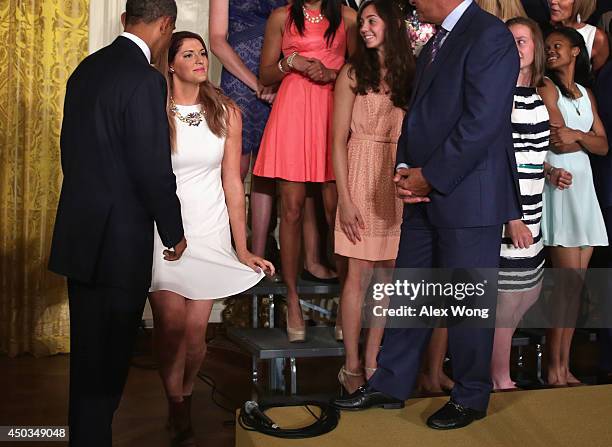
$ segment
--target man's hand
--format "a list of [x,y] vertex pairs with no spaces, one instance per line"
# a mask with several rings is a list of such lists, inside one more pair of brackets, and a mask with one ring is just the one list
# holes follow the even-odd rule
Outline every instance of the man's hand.
[[428,196],[432,190],[431,186],[423,176],[421,168],[399,168],[396,172],[393,180],[396,185],[397,196],[405,203],[410,204],[425,202],[430,202],[430,198]]
[[169,261],[175,261],[179,260],[187,247],[187,243],[185,237],[183,237],[180,242],[175,245],[172,250],[164,250],[163,252],[164,256],[164,260]]

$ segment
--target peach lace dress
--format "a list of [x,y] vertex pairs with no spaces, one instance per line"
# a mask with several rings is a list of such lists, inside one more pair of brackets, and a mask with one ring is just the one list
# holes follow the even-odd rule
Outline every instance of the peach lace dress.
[[337,217],[335,228],[335,252],[344,256],[371,261],[394,260],[398,253],[403,206],[401,200],[397,198],[393,181],[397,144],[401,131],[402,123],[405,112],[401,109],[394,106],[389,96],[382,92],[378,93],[371,92],[366,95],[357,95],[353,108],[351,126],[351,132],[347,147],[348,153],[348,186],[351,199],[362,215],[366,227],[361,232],[361,240],[353,244],[342,231]]

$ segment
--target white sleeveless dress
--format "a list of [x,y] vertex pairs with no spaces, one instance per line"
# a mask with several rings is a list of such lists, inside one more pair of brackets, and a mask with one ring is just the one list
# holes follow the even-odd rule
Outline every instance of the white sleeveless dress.
[[589,60],[592,59],[592,52],[596,34],[597,30],[595,26],[589,24],[585,24],[582,28],[576,29],[577,32],[581,34],[584,39],[587,50],[589,56]]
[[[265,274],[256,272],[239,261],[232,247],[229,217],[221,177],[221,165],[223,160],[225,139],[215,136],[209,129],[205,120],[197,126],[190,126],[176,119],[177,151],[172,154],[172,163],[177,185],[177,194],[180,201],[187,248],[180,260],[172,262],[163,260],[164,246],[156,230],[155,236],[151,291],[166,290],[177,293],[187,298],[197,300],[222,298],[238,294],[250,288],[259,282]],[[177,106],[182,116],[199,110],[199,106]]]

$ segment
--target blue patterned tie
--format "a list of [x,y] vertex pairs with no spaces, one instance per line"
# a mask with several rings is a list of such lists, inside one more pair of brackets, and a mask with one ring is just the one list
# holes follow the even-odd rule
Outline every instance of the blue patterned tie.
[[433,39],[430,55],[429,65],[434,62],[436,57],[437,53],[441,47],[445,37],[449,33],[446,29],[438,25],[437,31]]

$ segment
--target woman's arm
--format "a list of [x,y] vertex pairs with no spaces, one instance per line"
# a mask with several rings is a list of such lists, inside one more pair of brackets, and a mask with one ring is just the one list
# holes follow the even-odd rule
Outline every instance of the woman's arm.
[[562,138],[559,134],[559,132],[565,132],[561,129],[567,129],[566,124],[557,104],[559,97],[559,93],[554,83],[549,79],[545,79],[545,85],[538,88],[538,92],[542,99],[549,113],[551,130],[550,143],[555,153],[567,153],[576,152],[582,150],[582,147],[576,142],[569,144],[563,143]]
[[271,274],[275,272],[272,264],[265,260],[252,254],[247,248],[245,198],[243,183],[240,174],[240,163],[242,147],[242,120],[238,108],[231,107],[228,114],[228,125],[221,170],[222,182],[230,222],[231,230],[235,245],[237,255],[240,261],[257,272],[259,268]]
[[591,129],[587,132],[583,132],[577,129],[573,129],[566,127],[557,128],[551,131],[551,141],[567,147],[575,145],[578,145],[581,149],[596,155],[606,155],[608,151],[608,144],[605,130],[597,111],[596,101],[590,90],[587,90],[591,103],[593,118],[593,123]]
[[257,79],[255,75],[244,63],[240,57],[229,44],[227,39],[229,20],[229,0],[211,0],[210,7],[209,22],[210,44],[212,53],[217,57],[228,71],[255,92],[258,90]]
[[352,88],[355,82],[349,77],[350,64],[346,64],[339,72],[334,91],[334,99],[332,135],[332,158],[338,194],[338,216],[342,230],[350,241],[354,243],[360,239],[359,227],[364,228],[363,219],[351,199],[348,187],[348,165],[347,144],[349,136],[351,119],[356,96]]
[[579,132],[580,136],[578,142],[585,150],[597,155],[601,155],[603,156],[607,155],[609,148],[608,141],[604,126],[599,115],[597,107],[597,102],[591,90],[587,88],[587,91],[591,104],[594,121],[590,133]]
[[608,38],[605,32],[598,28],[596,32],[591,56],[592,62],[592,67],[594,72],[599,71],[607,61],[609,56],[610,47],[609,46]]
[[286,7],[280,7],[273,11],[267,21],[259,71],[260,81],[264,86],[270,86],[280,82],[290,71],[304,72],[310,64],[309,59],[298,55],[294,56],[292,63],[293,67],[289,67],[287,60],[290,55],[284,55],[284,57],[280,62],[283,70],[279,70],[279,62],[282,52],[282,46],[283,30],[287,17],[288,12]]
[[287,9],[283,7],[274,10],[269,17],[266,23],[266,26],[259,70],[260,80],[264,86],[269,86],[281,81],[284,77],[286,73],[281,72],[278,67],[278,61],[281,56],[282,48],[283,26],[287,16]]
[[347,51],[349,56],[352,56],[356,48],[356,39],[358,38],[357,31],[357,15],[355,11],[351,8],[346,6],[342,6],[342,11],[345,29],[345,31],[347,38]]

